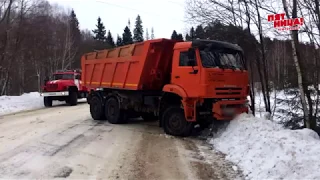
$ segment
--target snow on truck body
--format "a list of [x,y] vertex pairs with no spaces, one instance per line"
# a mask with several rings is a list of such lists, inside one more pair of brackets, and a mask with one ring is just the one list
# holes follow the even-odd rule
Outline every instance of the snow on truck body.
[[46,81],[44,87],[43,85],[42,91],[40,95],[44,97],[44,104],[47,108],[48,107],[52,106],[52,100],[67,101],[65,102],[71,105],[76,105],[77,103],[77,99],[82,98],[86,98],[88,93],[87,89],[83,84],[81,80],[81,71],[73,70],[68,70],[66,71],[57,71],[57,72],[53,74],[53,78],[52,80],[48,80]]
[[106,119],[112,123],[121,123],[126,122],[127,118],[139,116],[146,118],[159,118],[160,124],[169,135],[185,136],[189,135],[194,123],[202,123],[209,119],[230,120],[238,114],[249,111],[246,105],[248,92],[248,75],[243,62],[243,53],[240,47],[226,42],[203,40],[195,40],[191,42],[182,42],[165,39],[155,39],[111,49],[88,53],[82,56],[82,81],[88,87],[93,89],[88,96],[92,118],[98,120]]

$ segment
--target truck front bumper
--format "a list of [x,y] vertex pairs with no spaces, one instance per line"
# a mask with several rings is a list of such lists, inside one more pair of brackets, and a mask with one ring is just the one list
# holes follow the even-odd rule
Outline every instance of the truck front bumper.
[[240,114],[243,113],[248,113],[248,100],[227,100],[223,101],[219,101],[213,104],[213,108],[212,110],[214,118],[215,118],[218,120],[232,120],[235,116]]
[[63,91],[59,92],[44,92],[39,95],[46,97],[57,96],[68,96],[69,94],[69,92],[67,91]]

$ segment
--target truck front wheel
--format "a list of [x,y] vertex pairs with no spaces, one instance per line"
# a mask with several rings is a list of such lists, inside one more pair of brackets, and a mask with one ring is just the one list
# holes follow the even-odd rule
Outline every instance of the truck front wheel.
[[[127,117],[127,113],[123,110],[120,109],[119,103],[117,99],[113,97],[111,97],[106,100],[105,109],[105,115],[107,120],[112,124],[119,124],[126,123],[128,119]],[[90,102],[91,103],[92,99]]]
[[44,97],[44,106],[47,107],[52,107],[52,98],[50,97]]
[[71,91],[69,94],[69,96],[67,102],[72,106],[73,106],[77,105],[78,101],[78,93],[74,91]]
[[104,110],[102,102],[100,98],[96,96],[93,96],[90,101],[90,113],[93,119],[96,120],[104,120],[105,118],[104,113],[103,109]]
[[164,129],[165,133],[169,134],[169,135],[185,137],[190,135],[192,131],[192,127],[193,127],[191,122],[187,122],[185,118],[184,111],[184,110],[179,107],[168,107],[163,114],[162,119],[163,124],[162,125]]

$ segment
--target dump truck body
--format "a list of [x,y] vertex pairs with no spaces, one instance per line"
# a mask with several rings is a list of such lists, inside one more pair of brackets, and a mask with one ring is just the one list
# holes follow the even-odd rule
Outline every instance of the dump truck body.
[[85,85],[96,88],[98,87],[103,88],[116,88],[132,90],[161,90],[165,82],[166,77],[168,82],[168,75],[170,75],[171,58],[173,53],[172,49],[176,41],[159,39],[161,40],[146,41],[145,42],[113,49],[100,51],[87,54],[83,56],[82,63],[83,71],[82,78]]
[[246,105],[248,92],[248,74],[244,66],[242,49],[238,46],[228,43],[216,41],[198,40],[190,42],[182,42],[165,39],[156,39],[112,49],[85,54],[82,58],[82,80],[87,87],[95,89],[90,92],[90,111],[93,119],[106,119],[112,123],[124,123],[129,117],[158,118],[161,125],[167,134],[182,136],[189,134],[194,123],[201,123],[209,119],[222,120],[231,120],[235,115],[249,111]]

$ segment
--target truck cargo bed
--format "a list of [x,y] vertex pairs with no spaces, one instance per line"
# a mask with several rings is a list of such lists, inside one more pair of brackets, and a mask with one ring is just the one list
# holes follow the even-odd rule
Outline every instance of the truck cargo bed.
[[88,53],[82,56],[81,63],[83,72],[82,75],[82,80],[84,84],[90,88],[116,88],[132,90],[160,90],[170,80],[171,66],[172,56],[174,44],[178,41],[166,39],[156,39],[107,50],[103,50],[91,53]]

